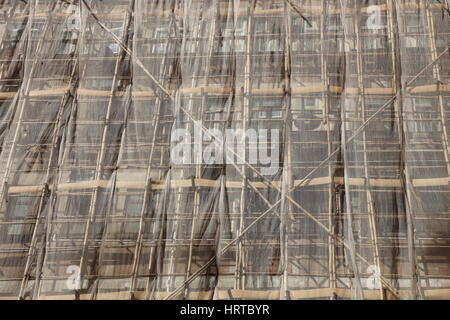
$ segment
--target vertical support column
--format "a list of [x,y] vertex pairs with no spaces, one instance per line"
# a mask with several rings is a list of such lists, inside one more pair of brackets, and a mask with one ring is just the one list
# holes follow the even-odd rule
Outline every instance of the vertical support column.
[[293,189],[292,168],[292,141],[291,130],[292,124],[291,101],[291,13],[291,9],[285,1],[284,6],[284,11],[286,20],[285,25],[284,70],[284,121],[285,127],[284,136],[283,175],[281,194],[282,199],[280,216],[281,220],[280,226],[281,248],[282,265],[283,269],[281,285],[280,298],[284,300],[289,299],[289,290],[288,286],[289,280],[289,230],[292,223],[293,210],[292,203],[286,197],[286,193]]
[[[353,270],[354,276],[352,280],[352,283],[355,290],[355,297],[358,299],[364,299],[359,273],[358,265],[356,260],[357,256],[353,231],[353,225],[352,227],[353,219],[352,206],[350,194],[351,189],[349,182],[348,164],[347,133],[347,125],[349,124],[347,121],[347,110],[345,104],[346,93],[344,92],[341,101],[341,118],[342,122],[341,131],[341,144],[342,156],[344,164],[344,174],[345,194],[346,212],[344,213],[345,219],[344,223],[347,223],[346,230],[347,248],[351,266]],[[350,39],[346,28],[346,22],[347,8],[346,6],[347,0],[339,0],[340,6],[341,23],[344,25],[343,30],[345,39]]]
[[[320,59],[321,59],[321,79],[325,91],[322,95],[324,114],[324,121],[326,122],[327,144],[327,154],[329,157],[333,150],[330,117],[330,99],[329,82],[327,64],[325,53],[327,48],[325,43],[326,39],[326,23],[328,15],[327,1],[322,1],[322,11],[320,25],[321,53]],[[330,231],[328,235],[328,262],[329,282],[329,286],[331,290],[330,300],[335,299],[336,279],[336,261],[335,254],[336,250],[335,243],[335,230],[334,226],[335,222],[334,211],[335,191],[334,182],[334,174],[331,161],[328,164],[328,174],[330,181],[328,192],[329,193],[328,200],[328,230]]]
[[[366,197],[369,225],[371,237],[371,243],[373,254],[373,262],[381,276],[382,274],[379,252],[378,235],[375,214],[374,202],[373,200],[370,183],[370,178],[367,155],[368,151],[366,130],[363,130],[362,134],[363,144],[363,158],[364,174]],[[356,17],[356,24],[355,28],[356,36],[357,60],[357,71],[358,85],[359,99],[361,107],[361,120],[363,124],[367,119],[366,110],[365,92],[364,77],[362,44],[360,32],[361,28],[359,17]],[[384,299],[384,291],[383,286],[380,281],[380,299]],[[357,6],[357,15],[362,11],[360,6]]]
[[[256,0],[248,0],[249,6],[247,9],[247,15],[248,19],[247,21],[246,44],[246,61],[244,73],[244,87],[242,113],[242,129],[245,133],[249,116],[249,111],[251,103],[251,66],[252,58],[251,60],[253,41],[253,16]],[[236,268],[235,275],[236,279],[235,284],[235,289],[245,289],[245,282],[246,264],[245,260],[246,253],[242,241],[241,235],[245,227],[246,201],[247,195],[246,197],[247,184],[248,182],[246,165],[242,164],[242,177],[240,201],[240,217],[239,232],[238,236],[239,238],[236,257]],[[244,139],[243,144],[244,151],[248,149],[248,145]]]

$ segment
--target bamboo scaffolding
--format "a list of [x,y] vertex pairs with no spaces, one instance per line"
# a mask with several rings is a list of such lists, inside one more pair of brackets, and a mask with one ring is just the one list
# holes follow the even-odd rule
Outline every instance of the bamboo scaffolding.
[[[449,237],[446,230],[448,209],[442,201],[448,194],[450,173],[447,119],[450,87],[445,74],[448,52],[441,43],[447,31],[436,23],[446,6],[420,2],[383,0],[379,7],[385,28],[378,35],[362,28],[372,9],[351,1],[276,1],[254,0],[235,2],[216,0],[212,2],[172,0],[169,4],[138,0],[119,0],[106,5],[83,0],[72,2],[83,9],[82,37],[75,40],[80,56],[68,58],[37,56],[22,59],[29,66],[42,62],[55,64],[47,72],[28,72],[20,90],[0,88],[0,107],[14,105],[16,114],[0,153],[3,180],[0,195],[0,227],[5,233],[0,243],[0,284],[19,284],[12,296],[24,299],[174,299],[340,299],[447,298]],[[179,165],[169,163],[172,129],[184,128],[210,135],[209,129],[236,127],[243,129],[283,127],[279,175],[270,178],[261,174],[261,168],[227,147],[222,137],[210,137],[225,151],[242,162],[209,166],[200,163]],[[418,15],[425,27],[407,35],[428,49],[415,70],[402,67],[419,54],[405,47],[403,28]],[[42,27],[51,20],[56,26],[72,15],[31,3],[33,21]],[[20,140],[20,130],[33,126],[43,152],[21,155],[16,151],[32,146]],[[76,290],[61,289],[67,279],[66,268],[72,264],[81,268],[82,287]],[[380,287],[368,291],[369,265],[380,271]],[[24,117],[31,104],[42,107],[36,120]],[[27,39],[34,47],[40,41],[56,46],[43,35]],[[45,119],[45,102],[54,105],[54,119]],[[377,49],[366,48],[381,35],[387,44]],[[366,71],[366,63],[384,63],[378,70]],[[57,61],[71,63],[68,74],[61,71]],[[199,158],[205,143],[191,144]],[[429,112],[418,105],[423,99],[432,104]],[[11,61],[0,48],[0,65]],[[133,67],[132,76],[123,73],[125,63]],[[115,102],[128,104],[115,114]],[[33,213],[21,217],[20,212],[34,207]],[[119,53],[98,50],[117,46]],[[18,263],[24,263],[19,274],[13,270]],[[104,229],[99,236],[93,236],[100,224]],[[419,127],[440,128],[422,133]],[[94,30],[102,30],[106,37],[97,37]],[[245,140],[244,151],[254,148]],[[21,20],[16,14],[8,23]],[[20,241],[16,230],[24,230]],[[109,195],[103,207],[103,194]]]

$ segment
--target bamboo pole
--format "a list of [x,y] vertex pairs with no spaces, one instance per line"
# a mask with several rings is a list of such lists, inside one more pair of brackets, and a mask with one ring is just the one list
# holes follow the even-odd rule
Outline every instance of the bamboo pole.
[[[330,181],[328,191],[329,196],[328,197],[328,228],[331,234],[328,237],[328,260],[329,286],[333,293],[336,286],[336,245],[332,234],[335,234],[335,214],[334,210],[335,202],[335,187],[333,179],[334,171],[332,164],[329,161],[328,168],[328,176],[330,177]],[[321,56],[320,54],[321,64],[321,74],[323,86],[328,87],[330,86],[325,53],[326,49],[326,34],[327,22],[326,18],[328,13],[328,8],[327,4],[324,0],[322,3],[322,9],[323,15],[321,15],[320,22]],[[330,112],[331,114],[330,97],[328,89],[327,92],[322,94],[322,98],[324,105],[324,120],[326,124],[327,146],[327,154],[330,155],[333,149],[332,138]],[[335,300],[335,294],[330,295],[330,300]]]
[[293,185],[292,156],[292,122],[291,99],[291,30],[292,23],[291,12],[288,4],[284,2],[284,7],[286,20],[284,23],[285,40],[284,49],[284,100],[284,136],[283,143],[285,147],[283,149],[283,170],[281,196],[283,200],[281,204],[280,217],[280,239],[281,263],[282,279],[280,289],[280,299],[290,299],[289,290],[289,266],[290,262],[289,247],[289,229],[292,229],[293,219],[293,208],[291,203],[287,201],[285,196],[287,191],[292,189]]
[[[360,275],[360,271],[358,267],[356,257],[358,253],[356,251],[356,245],[354,237],[353,224],[354,214],[352,209],[351,192],[351,188],[349,184],[349,174],[348,172],[349,168],[348,151],[347,146],[349,142],[346,137],[349,123],[346,118],[347,116],[347,108],[345,103],[346,93],[341,100],[341,115],[342,125],[341,132],[342,157],[344,164],[344,176],[346,213],[344,215],[345,222],[347,223],[346,231],[349,244],[347,248],[351,267],[354,274],[352,281],[352,285],[355,291],[355,297],[358,299],[364,299]],[[344,26],[344,38],[349,40],[350,36],[346,27],[346,22],[345,24],[347,13],[346,0],[340,0],[341,10],[341,22]],[[362,130],[362,133],[366,130]]]
[[[377,227],[376,214],[374,206],[374,201],[371,190],[368,160],[368,152],[366,131],[362,132],[363,148],[363,155],[364,171],[366,195],[366,199],[369,217],[369,225],[372,245],[373,261],[377,270],[374,272],[379,272],[382,276],[382,268],[379,251],[378,229]],[[360,32],[362,27],[359,22],[360,20],[358,16],[355,31],[356,39],[358,87],[360,93],[359,100],[361,107],[362,122],[366,121],[366,104],[364,92],[365,92],[364,80],[363,73],[364,75],[363,60],[363,50]],[[382,284],[379,285],[380,299],[384,299],[384,289]],[[378,275],[374,276],[378,278]]]
[[[246,45],[246,62],[244,72],[244,93],[242,109],[242,129],[245,133],[248,124],[249,110],[252,103],[251,95],[252,79],[251,71],[252,67],[252,49],[254,41],[252,36],[254,32],[254,28],[253,13],[255,9],[256,0],[249,1],[249,7],[247,8],[248,18],[247,22]],[[239,241],[237,245],[236,262],[236,276],[235,288],[245,290],[246,284],[246,272],[247,266],[246,257],[247,253],[243,241]],[[248,183],[247,170],[246,166],[243,164],[241,169],[242,175],[242,187],[240,197],[240,213],[239,230],[238,234],[241,235],[245,225],[246,220],[245,217],[247,213],[247,200],[246,196]],[[244,137],[243,145],[242,146],[245,151],[249,148]]]

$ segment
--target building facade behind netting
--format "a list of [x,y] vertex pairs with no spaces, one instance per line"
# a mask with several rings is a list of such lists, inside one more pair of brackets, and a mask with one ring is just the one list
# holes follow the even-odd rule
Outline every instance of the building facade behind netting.
[[[449,1],[443,0],[100,0],[0,0],[0,299],[450,299],[450,146],[450,45]],[[257,146],[249,139],[242,139],[239,150],[245,157],[237,162],[172,161],[177,142],[172,134],[181,130],[191,136],[202,135],[183,144],[197,160],[211,143],[227,153],[225,141],[218,136],[228,130],[274,132],[263,143],[279,146],[270,163],[249,163],[250,155]]]

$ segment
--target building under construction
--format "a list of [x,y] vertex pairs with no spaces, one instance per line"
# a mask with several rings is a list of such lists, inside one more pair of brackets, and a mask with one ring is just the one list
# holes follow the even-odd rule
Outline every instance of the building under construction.
[[[0,299],[450,299],[450,8],[446,0],[0,0]],[[262,175],[265,165],[249,163],[247,156],[239,163],[173,163],[173,132],[178,129],[223,132],[228,129],[280,130],[276,171]],[[254,145],[244,139],[241,150],[249,154]],[[207,143],[200,139],[191,146],[201,151]]]

